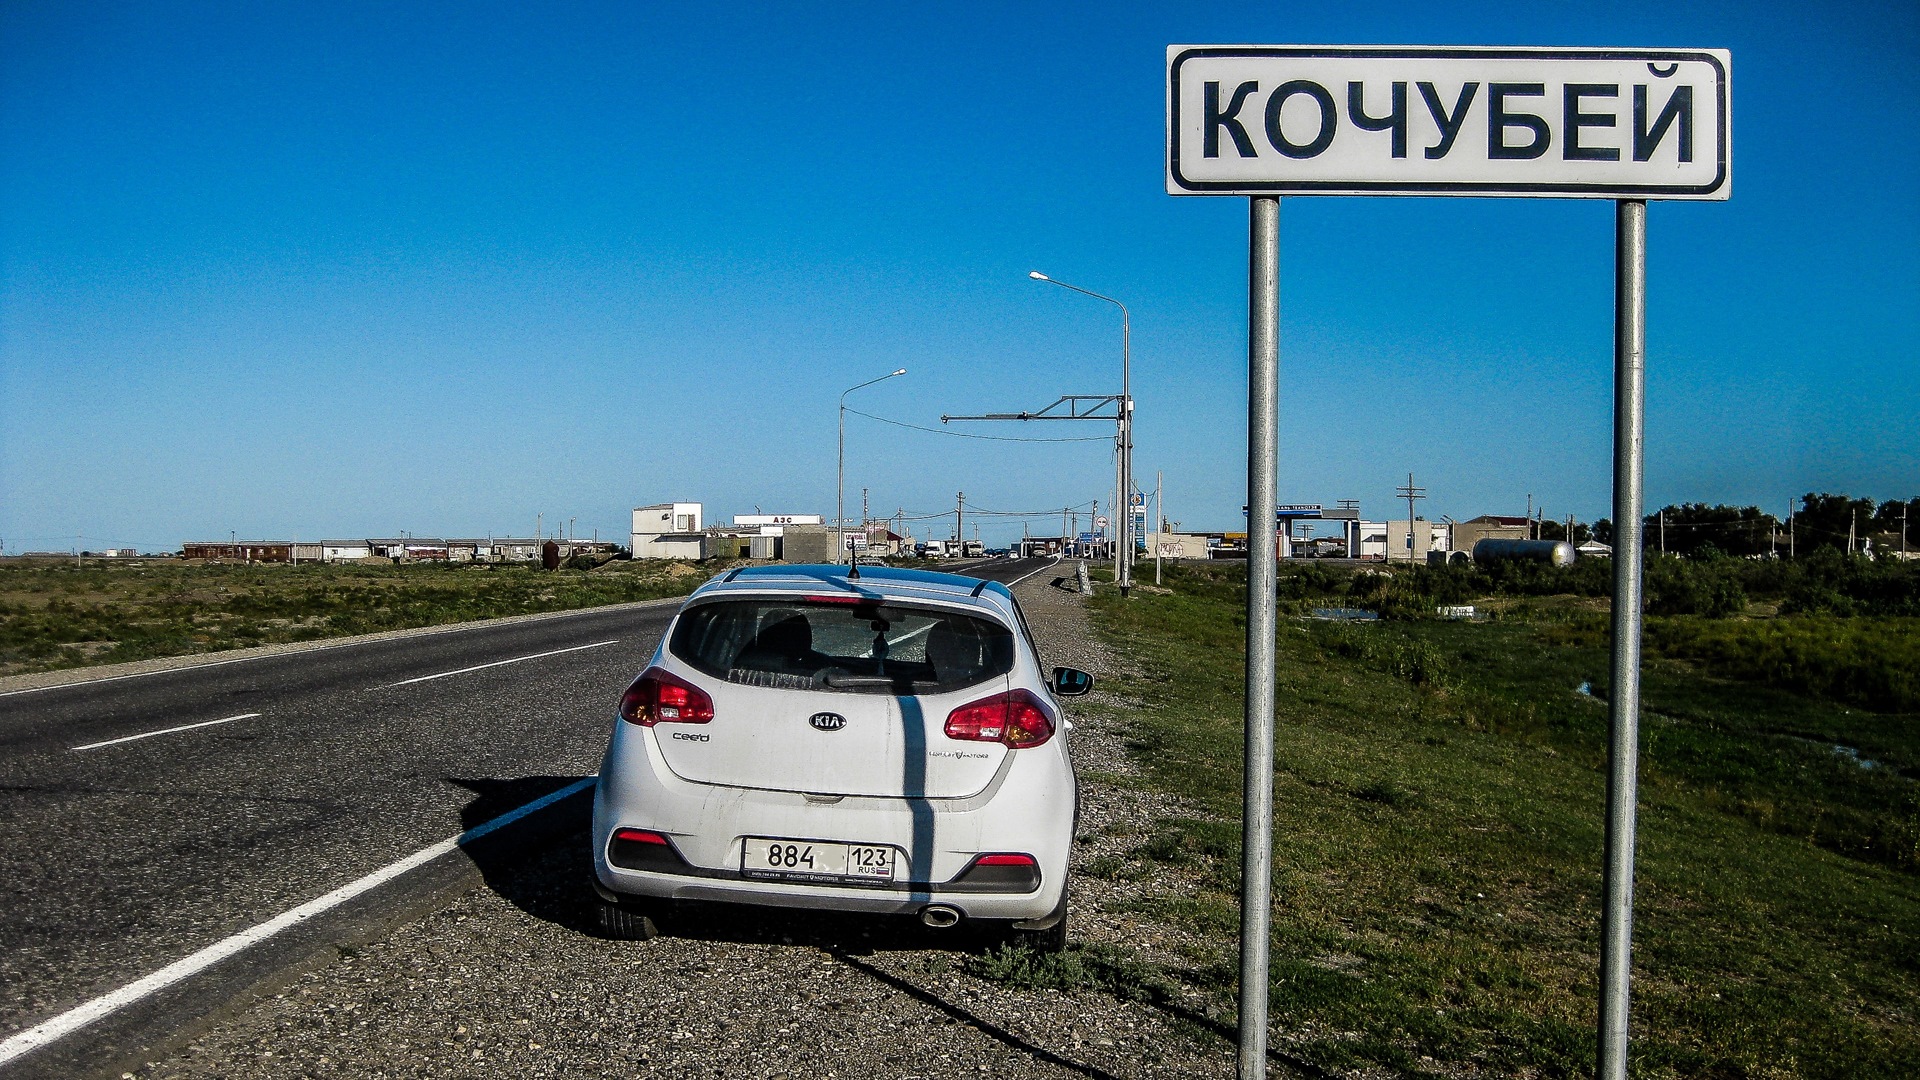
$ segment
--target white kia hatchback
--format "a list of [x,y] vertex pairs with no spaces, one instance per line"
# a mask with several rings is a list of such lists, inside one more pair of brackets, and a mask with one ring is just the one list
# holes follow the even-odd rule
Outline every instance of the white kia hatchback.
[[919,916],[929,926],[995,921],[1031,946],[1058,949],[1065,943],[1068,859],[1077,811],[1076,785],[1059,698],[1088,692],[1092,678],[1072,669],[1044,670],[1014,596],[1003,584],[952,575],[881,567],[769,566],[731,570],[697,589],[677,614],[648,666],[623,696],[596,789],[592,839],[602,930],[612,937],[646,938],[658,931],[653,916],[664,901],[695,900]]

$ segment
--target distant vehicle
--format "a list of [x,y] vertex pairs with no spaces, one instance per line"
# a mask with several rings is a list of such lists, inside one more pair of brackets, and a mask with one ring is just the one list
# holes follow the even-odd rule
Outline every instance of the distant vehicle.
[[915,543],[913,551],[915,556],[923,558],[927,557],[928,544],[923,543]]
[[1066,942],[1068,856],[1077,812],[1077,790],[1059,698],[1087,693],[1092,677],[1065,667],[1046,675],[1013,595],[1004,584],[929,572],[866,565],[855,580],[840,566],[755,566],[728,571],[695,591],[677,614],[644,671],[624,694],[599,774],[593,813],[593,880],[604,934],[641,940],[658,933],[657,913],[672,900],[694,900],[916,916],[929,927],[968,921],[994,927],[1032,947],[1058,951]]
[[923,557],[930,559],[937,559],[947,557],[947,547],[945,541],[931,540],[924,544]]
[[962,557],[969,558],[984,558],[987,553],[983,542],[976,540],[965,540],[962,545]]

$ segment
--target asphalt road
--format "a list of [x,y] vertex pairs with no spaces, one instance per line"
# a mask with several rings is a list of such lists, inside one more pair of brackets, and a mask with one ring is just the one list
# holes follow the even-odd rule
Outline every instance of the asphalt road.
[[[0,1041],[487,820],[584,778],[596,768],[617,696],[653,651],[676,601],[322,649],[0,697]],[[329,920],[381,925],[430,907],[473,866],[455,853],[422,867],[296,932],[245,953],[0,1067],[0,1075],[71,1075],[105,1070],[160,1045],[307,959],[315,942],[340,936]],[[992,561],[959,572],[1011,581],[1050,564],[1037,559]],[[536,816],[485,842],[502,845],[538,826]]]

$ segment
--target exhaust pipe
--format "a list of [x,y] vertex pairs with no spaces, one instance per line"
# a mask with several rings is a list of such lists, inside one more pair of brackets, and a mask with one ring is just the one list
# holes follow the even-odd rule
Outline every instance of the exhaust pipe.
[[933,904],[921,909],[920,920],[925,926],[937,928],[947,928],[956,925],[962,918],[960,911],[952,906],[941,904]]

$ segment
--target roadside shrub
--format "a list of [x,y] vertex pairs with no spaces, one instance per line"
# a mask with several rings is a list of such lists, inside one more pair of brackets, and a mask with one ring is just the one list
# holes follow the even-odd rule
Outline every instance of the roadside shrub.
[[1739,563],[1722,556],[1710,555],[1699,560],[1657,556],[1648,560],[1645,569],[1646,611],[1656,615],[1693,615],[1724,617],[1740,613],[1747,603],[1747,596],[1738,579]]
[[1884,712],[1920,712],[1920,620],[1805,616],[1762,620],[1711,620],[1696,618],[1649,620],[1646,630],[1649,643],[1666,655],[1686,658],[1719,676],[1756,681]]

